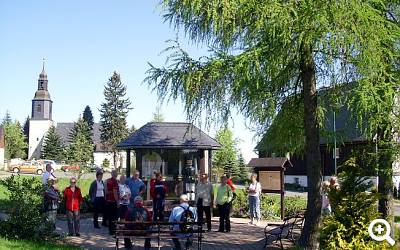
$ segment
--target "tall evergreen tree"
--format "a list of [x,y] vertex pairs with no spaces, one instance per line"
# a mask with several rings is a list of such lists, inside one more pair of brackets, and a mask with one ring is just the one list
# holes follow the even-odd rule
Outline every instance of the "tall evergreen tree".
[[157,106],[155,112],[153,113],[153,117],[152,122],[164,122],[165,119],[164,118],[163,114],[161,112],[161,107],[159,106]]
[[82,165],[81,166],[85,164],[93,161],[93,156],[94,146],[90,139],[90,132],[89,125],[80,117],[76,123],[74,123],[74,127],[70,134],[70,138],[71,142],[67,149],[67,157],[69,162],[74,163]]
[[45,136],[41,154],[42,159],[49,159],[53,160],[62,161],[64,158],[63,151],[64,151],[61,137],[60,136],[57,132],[55,127],[51,126]]
[[12,123],[12,119],[10,114],[8,110],[7,110],[5,115],[2,121],[2,125],[5,125],[9,123]]
[[27,156],[26,153],[26,149],[28,145],[25,141],[25,139],[22,128],[19,122],[18,121],[12,122],[6,121],[3,126],[4,126],[5,140],[5,158],[7,159],[18,158],[24,158]]
[[239,178],[242,180],[248,180],[249,178],[250,171],[246,163],[245,162],[245,158],[244,160],[243,156],[241,152],[239,154],[238,161],[237,165],[238,163]]
[[88,123],[90,130],[94,130],[93,129],[94,120],[92,112],[89,105],[87,105],[84,110],[83,113],[83,120]]
[[[27,118],[25,120],[23,127],[23,133],[25,137],[25,142],[26,142],[28,146],[29,144],[29,126],[30,118],[28,115]],[[29,151],[29,149],[27,146],[25,150],[26,155],[28,155]]]
[[[224,173],[229,174],[233,177],[238,177],[239,172],[237,162],[237,146],[238,140],[233,137],[233,133],[227,126],[217,132],[216,136],[216,140],[221,144],[221,148],[213,154],[213,164],[219,172],[223,171]],[[217,178],[218,176],[219,173],[217,173]]]
[[128,136],[128,130],[127,125],[126,118],[130,109],[131,102],[130,102],[129,98],[125,98],[126,94],[126,86],[122,84],[120,76],[117,72],[114,72],[112,76],[109,80],[105,86],[104,92],[105,102],[101,104],[100,115],[101,116],[100,121],[101,142],[106,146],[112,150],[113,154],[113,159],[114,167],[117,167],[118,153],[116,149],[116,145]]
[[[155,86],[161,98],[182,98],[189,118],[193,120],[205,113],[208,121],[226,121],[230,116],[230,111],[235,108],[239,108],[241,112],[266,130],[287,99],[301,92],[301,95],[291,108],[303,113],[304,147],[307,172],[308,194],[305,224],[300,240],[300,246],[317,250],[321,210],[321,182],[322,178],[321,159],[319,148],[319,118],[323,118],[323,110],[318,109],[317,94],[317,80],[319,86],[334,86],[338,83],[358,82],[347,104],[358,119],[359,127],[363,128],[367,137],[376,132],[378,126],[388,114],[377,115],[382,110],[390,109],[394,102],[394,93],[399,81],[398,70],[390,70],[398,57],[398,46],[393,46],[394,42],[398,42],[400,31],[399,25],[387,18],[388,10],[392,8],[393,1],[341,1],[328,2],[319,0],[257,1],[233,0],[229,1],[209,0],[164,0],[162,4],[165,10],[165,19],[177,28],[182,28],[193,41],[206,43],[212,46],[212,54],[198,60],[191,58],[179,45],[174,45],[166,67],[157,68],[151,65],[146,81]],[[291,137],[281,134],[285,138]]]

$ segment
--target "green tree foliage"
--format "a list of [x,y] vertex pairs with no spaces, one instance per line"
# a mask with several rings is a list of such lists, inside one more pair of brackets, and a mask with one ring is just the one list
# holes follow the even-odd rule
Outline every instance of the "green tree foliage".
[[102,166],[105,170],[105,168],[109,168],[110,164],[110,161],[106,158],[105,158],[102,163]]
[[28,145],[25,140],[25,136],[24,136],[22,128],[19,122],[18,121],[12,122],[8,121],[4,123],[5,143],[5,158],[7,159],[18,158],[24,158],[27,156],[26,153],[26,149]]
[[[338,83],[358,82],[348,103],[364,131],[376,131],[377,127],[388,114],[381,111],[386,111],[392,107],[395,87],[398,83],[398,73],[389,70],[398,58],[398,48],[394,44],[400,34],[398,25],[387,18],[387,13],[393,1],[340,1],[328,2],[320,0],[258,1],[234,0],[230,1],[208,0],[164,0],[162,4],[165,11],[164,18],[178,29],[182,28],[193,41],[206,44],[211,46],[211,55],[194,60],[177,43],[167,50],[172,51],[166,66],[160,68],[150,65],[146,81],[153,85],[161,98],[182,98],[189,118],[194,120],[204,113],[208,121],[225,121],[229,118],[232,108],[238,108],[247,117],[265,131],[269,126],[287,99],[300,93],[303,109],[295,105],[291,108],[303,113],[304,145],[309,191],[305,226],[300,239],[300,245],[312,249],[317,249],[321,208],[320,184],[322,173],[319,146],[319,114],[317,99],[317,86],[333,86]],[[282,134],[285,139],[290,137]]]
[[64,151],[63,144],[62,140],[60,136],[57,132],[55,127],[51,126],[45,136],[42,149],[41,155],[42,159],[49,159],[53,160],[62,161],[64,158]]
[[376,205],[379,195],[376,193],[366,192],[372,189],[372,182],[368,180],[363,168],[357,162],[354,156],[344,163],[340,168],[340,189],[331,189],[328,193],[329,200],[333,211],[332,215],[328,216],[323,220],[321,236],[321,249],[391,249],[387,243],[377,242],[372,239],[368,233],[368,227],[371,221],[380,217],[376,209]]
[[92,112],[89,105],[87,105],[84,110],[83,113],[83,120],[88,123],[90,130],[94,130],[93,129],[94,120]]
[[100,130],[101,134],[101,141],[105,146],[109,148],[113,151],[113,155],[114,167],[117,167],[118,153],[116,149],[116,145],[128,136],[128,130],[127,125],[126,118],[130,109],[131,102],[130,102],[129,98],[125,98],[126,94],[126,86],[122,84],[120,76],[117,72],[114,72],[112,76],[109,80],[105,86],[104,92],[105,102],[101,104],[100,115],[101,117],[100,122],[101,126]]
[[157,106],[155,112],[153,113],[153,117],[152,122],[164,122],[165,119],[162,113],[161,112],[161,107],[159,106]]
[[[26,142],[28,146],[29,144],[29,128],[30,118],[28,115],[27,118],[25,120],[23,127],[23,133],[25,137],[25,144]],[[26,147],[25,152],[26,155],[28,155],[29,151],[28,147]]]
[[93,156],[94,146],[90,138],[90,132],[89,125],[80,117],[76,123],[74,123],[74,127],[70,135],[71,143],[68,147],[66,151],[67,151],[67,158],[69,162],[77,164],[81,166],[93,161]]
[[221,148],[213,154],[213,164],[218,172],[217,177],[222,172],[231,174],[231,176],[237,178],[239,173],[237,162],[237,152],[238,154],[237,145],[238,141],[234,138],[233,133],[227,126],[217,132],[216,136],[216,140],[221,144]]
[[7,110],[5,115],[2,121],[2,124],[3,126],[7,124],[7,123],[11,123],[12,121],[11,115],[10,114],[8,110]]
[[129,135],[133,133],[137,130],[135,126],[133,125],[132,124],[131,128],[130,128],[128,133]]
[[249,180],[250,173],[249,168],[245,162],[245,158],[244,160],[242,153],[240,151],[237,162],[238,168],[238,173],[239,171],[238,178],[243,182],[245,182]]

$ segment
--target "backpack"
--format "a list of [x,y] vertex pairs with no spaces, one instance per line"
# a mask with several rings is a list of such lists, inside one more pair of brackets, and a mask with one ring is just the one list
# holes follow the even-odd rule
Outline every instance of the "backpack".
[[[190,210],[190,206],[187,207],[189,208],[184,208],[183,206],[179,206],[184,209],[184,210],[180,218],[180,222],[185,223],[190,223],[195,222],[195,218],[194,213]],[[183,232],[192,232],[193,230],[193,225],[191,225],[179,224],[180,230]]]

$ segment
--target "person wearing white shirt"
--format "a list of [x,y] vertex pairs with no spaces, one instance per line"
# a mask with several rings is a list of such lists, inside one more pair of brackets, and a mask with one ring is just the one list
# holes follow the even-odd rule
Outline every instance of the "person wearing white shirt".
[[131,194],[131,190],[130,189],[126,183],[126,177],[123,175],[121,175],[119,181],[119,206],[119,217],[122,218],[125,214],[127,210],[130,203]]
[[54,179],[56,183],[57,178],[55,176],[52,172],[52,166],[49,162],[47,165],[46,163],[46,171],[42,176],[42,184],[45,185],[46,185],[49,178],[51,175]]
[[257,176],[254,172],[251,176],[251,182],[248,188],[247,187],[250,212],[250,216],[251,222],[250,220],[249,224],[259,225],[258,224],[261,218],[260,207],[260,202],[261,186],[259,182],[257,180]]
[[90,187],[89,192],[89,196],[93,204],[93,219],[94,227],[96,228],[100,228],[98,222],[98,216],[101,212],[103,216],[102,223],[103,226],[107,226],[106,224],[107,218],[105,218],[105,200],[104,183],[102,179],[103,177],[103,172],[101,171],[97,171],[96,174],[96,180],[93,181]]

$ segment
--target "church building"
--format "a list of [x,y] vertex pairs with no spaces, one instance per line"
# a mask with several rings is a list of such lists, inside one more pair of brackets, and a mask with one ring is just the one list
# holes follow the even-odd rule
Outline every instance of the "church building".
[[[71,143],[69,135],[74,126],[74,122],[66,122],[58,123],[52,120],[52,105],[53,105],[48,88],[48,83],[47,74],[43,63],[42,71],[39,76],[37,90],[32,100],[31,113],[31,118],[29,124],[29,138],[28,159],[40,159],[44,140],[47,132],[51,126],[55,126],[57,133],[61,136],[64,146],[66,146]],[[108,159],[112,168],[113,166],[113,158],[112,153],[103,146],[100,140],[100,124],[96,122],[93,126],[92,136],[92,140],[94,144],[94,152],[93,156],[95,165],[101,166],[105,158]],[[125,167],[126,156],[125,152],[122,152],[118,164]],[[52,158],[47,160],[53,160]]]

